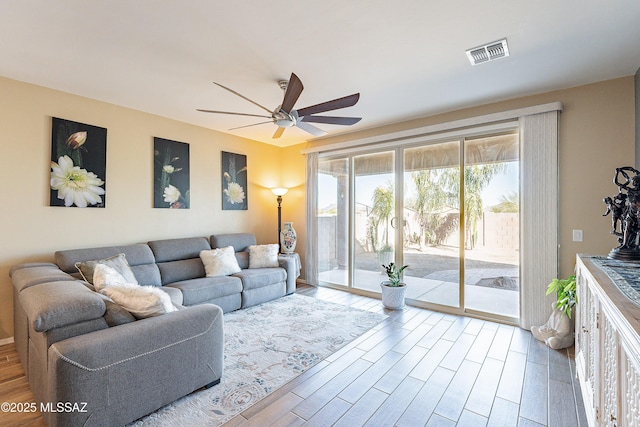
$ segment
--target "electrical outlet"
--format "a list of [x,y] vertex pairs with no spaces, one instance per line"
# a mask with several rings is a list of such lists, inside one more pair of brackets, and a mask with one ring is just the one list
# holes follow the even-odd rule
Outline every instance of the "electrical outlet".
[[583,240],[583,230],[573,230],[573,241],[576,242],[582,242]]

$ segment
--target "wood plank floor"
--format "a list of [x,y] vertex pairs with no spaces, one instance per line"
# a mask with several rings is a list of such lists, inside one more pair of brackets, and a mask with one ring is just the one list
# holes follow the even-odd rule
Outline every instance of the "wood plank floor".
[[[366,310],[387,313],[389,318],[368,332],[226,423],[224,427],[243,426],[405,426],[517,426],[528,427],[551,426],[566,427],[587,425],[579,389],[575,376],[573,349],[554,351],[534,339],[529,332],[516,327],[410,307],[402,311],[383,310],[380,300],[354,295],[334,289],[299,286],[298,293]],[[0,346],[0,402],[33,402],[33,397],[17,357],[14,345]],[[0,426],[45,426],[40,414],[15,414],[0,412]]]
[[552,350],[532,337],[531,333],[516,327],[410,307],[400,311],[383,310],[380,300],[363,297],[332,289],[299,286],[298,293],[366,310],[387,313],[389,318],[370,331],[226,423],[224,427],[243,426],[375,426],[457,426],[586,427],[587,423],[575,371],[573,348],[559,351]]

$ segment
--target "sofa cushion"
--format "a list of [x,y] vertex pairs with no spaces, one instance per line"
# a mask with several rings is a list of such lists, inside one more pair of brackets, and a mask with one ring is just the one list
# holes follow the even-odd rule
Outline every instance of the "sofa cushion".
[[91,284],[94,284],[94,273],[97,265],[102,264],[110,267],[124,277],[127,283],[133,283],[137,284],[138,282],[126,259],[124,252],[108,258],[75,263],[75,266],[82,276],[84,280]]
[[213,248],[218,248],[230,246],[233,246],[235,252],[248,252],[249,246],[256,245],[256,239],[254,234],[250,233],[229,233],[227,234],[218,234],[210,236],[211,246]]
[[249,267],[249,253],[248,251],[245,251],[241,252],[236,252],[235,255],[237,261],[240,268],[243,269],[248,269]]
[[184,304],[183,294],[182,293],[178,288],[174,288],[169,286],[162,286],[161,289],[169,295],[174,306],[175,306],[179,308]]
[[205,271],[203,261],[198,257],[196,258],[169,262],[159,263],[158,266],[161,276],[163,285],[171,284],[175,282],[205,277]]
[[108,299],[105,299],[105,303],[106,309],[104,316],[103,316],[108,326],[111,327],[117,326],[135,321],[137,320],[132,314],[121,306]]
[[278,254],[279,248],[277,244],[268,244],[264,245],[253,245],[249,246],[249,269],[258,268],[279,267]]
[[126,283],[121,284],[115,284],[102,288],[100,293],[107,296],[134,316],[139,319],[153,317],[178,310],[173,305],[168,294],[158,287],[150,286],[141,286],[136,284]]
[[228,246],[228,247],[205,250],[200,252],[200,257],[204,265],[206,277],[224,276],[239,272],[241,270],[236,259],[234,250],[232,246]]
[[255,289],[286,281],[286,273],[284,269],[280,268],[260,268],[258,269],[247,269],[233,275],[233,276],[238,277],[242,280],[244,290]]
[[45,283],[25,289],[19,294],[19,299],[34,330],[40,332],[84,321],[100,318],[104,315],[106,308],[103,299],[98,295],[87,288],[81,281],[60,281],[58,282]]
[[57,251],[55,254],[55,261],[61,270],[71,274],[77,273],[74,263],[107,258],[121,253],[125,254],[127,261],[139,284],[148,285],[161,286],[162,284],[159,270],[155,263],[155,259],[153,253],[147,244],[133,244],[128,245],[79,249]]
[[183,260],[195,258],[199,258],[200,251],[212,249],[207,239],[203,237],[193,237],[191,238],[185,238],[158,240],[147,242],[154,255],[156,263],[161,263],[179,260]]
[[242,283],[240,278],[231,276],[220,276],[216,277],[206,277],[175,282],[165,286],[179,289],[182,292],[185,306],[193,305],[205,302],[214,299],[234,294],[240,294],[242,290]]

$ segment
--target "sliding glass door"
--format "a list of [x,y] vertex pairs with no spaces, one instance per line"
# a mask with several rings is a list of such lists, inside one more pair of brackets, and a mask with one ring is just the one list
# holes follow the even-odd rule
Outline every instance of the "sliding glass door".
[[487,316],[515,320],[519,315],[519,143],[518,133],[504,134],[407,145],[371,153],[353,153],[320,160],[318,168],[318,229],[319,283],[334,286],[342,286],[366,293],[380,293],[379,284],[385,277],[381,266],[393,262],[410,265],[403,277],[408,286],[406,296],[410,303],[457,312],[474,312]]
[[319,280],[321,284],[334,284],[344,286],[349,286],[350,263],[349,258],[349,247],[350,243],[349,234],[349,191],[350,171],[348,158],[340,158],[336,159],[320,159],[318,166],[317,183],[318,187],[317,210],[317,244]]
[[404,179],[403,217],[405,225],[403,239],[403,256],[401,262],[410,266],[405,272],[405,280],[409,286],[407,296],[418,301],[453,307],[460,307],[460,216],[460,140],[404,149]]
[[465,222],[464,245],[465,305],[466,309],[511,318],[519,318],[519,285],[520,281],[519,262],[520,253],[519,224],[519,143],[517,134],[504,135],[464,140],[464,214]]
[[378,153],[362,155],[353,157],[354,173],[354,237],[353,245],[354,271],[353,288],[379,292],[383,270],[381,266],[394,261],[395,233],[394,223],[395,211],[395,171],[394,162],[395,154],[392,150]]

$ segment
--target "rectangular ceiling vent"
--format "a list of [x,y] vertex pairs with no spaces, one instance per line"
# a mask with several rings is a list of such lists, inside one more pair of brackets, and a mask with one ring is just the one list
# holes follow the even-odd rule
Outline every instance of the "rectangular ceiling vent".
[[509,56],[509,51],[506,38],[504,39],[466,50],[466,54],[471,64],[474,65],[491,61]]

